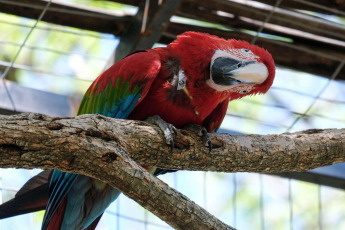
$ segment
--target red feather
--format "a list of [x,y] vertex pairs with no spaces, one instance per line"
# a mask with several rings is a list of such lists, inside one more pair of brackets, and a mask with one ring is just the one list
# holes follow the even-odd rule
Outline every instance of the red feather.
[[[257,46],[251,45],[247,42],[234,40],[232,39],[228,40],[207,34],[192,32],[186,32],[179,37],[165,48],[159,48],[154,50],[159,54],[162,64],[161,69],[145,98],[136,107],[130,115],[128,119],[133,119],[142,120],[153,115],[158,115],[164,120],[180,128],[187,124],[191,123],[201,125],[207,123],[208,130],[211,131],[219,127],[226,113],[228,101],[238,99],[246,95],[240,93],[224,91],[220,92],[213,89],[206,84],[206,80],[210,77],[210,65],[211,59],[216,50],[220,50],[237,49],[241,48],[250,49],[255,55],[259,57],[258,61],[264,63],[267,67],[269,74],[268,78],[262,83],[255,86],[249,94],[265,93],[273,83],[275,72],[275,67],[274,62],[270,54],[264,49]],[[171,82],[171,69],[165,64],[171,62],[176,59],[181,68],[187,76],[187,86],[189,96],[182,91],[176,92],[175,86]]]
[[61,228],[62,220],[63,220],[66,207],[67,203],[67,198],[64,198],[61,203],[60,203],[58,208],[55,212],[48,225],[47,230],[60,230]]

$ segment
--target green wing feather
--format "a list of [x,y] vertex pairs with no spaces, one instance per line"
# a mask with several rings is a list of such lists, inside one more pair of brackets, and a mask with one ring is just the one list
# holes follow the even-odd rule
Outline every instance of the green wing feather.
[[138,52],[128,56],[117,63],[100,75],[90,87],[83,98],[79,108],[78,115],[85,114],[101,114],[109,117],[118,118],[127,118],[137,103],[140,102],[140,99],[144,98],[152,83],[158,74],[161,66],[158,54],[152,50],[148,50],[143,52]]

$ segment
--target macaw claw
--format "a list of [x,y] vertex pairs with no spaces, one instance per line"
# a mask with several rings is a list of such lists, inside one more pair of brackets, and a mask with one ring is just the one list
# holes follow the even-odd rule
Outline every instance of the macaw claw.
[[201,127],[202,137],[203,142],[206,147],[208,147],[209,150],[209,154],[212,150],[213,146],[207,131],[205,128],[200,126]]
[[205,147],[207,147],[209,151],[209,154],[212,150],[213,146],[207,131],[206,128],[203,127],[199,125],[193,124],[188,124],[188,125],[184,127],[184,129],[189,130],[195,132],[200,136],[202,137],[202,141]]
[[177,129],[171,124],[164,121],[160,116],[156,115],[153,116],[149,117],[145,120],[145,121],[149,123],[158,125],[163,132],[167,145],[170,146],[170,153],[173,152],[174,147],[173,132],[176,137],[177,133]]

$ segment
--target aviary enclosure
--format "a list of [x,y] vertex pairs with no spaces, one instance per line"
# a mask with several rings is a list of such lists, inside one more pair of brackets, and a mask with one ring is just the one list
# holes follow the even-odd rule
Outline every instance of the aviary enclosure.
[[[52,1],[44,0],[0,0],[0,114],[8,115],[23,112],[37,112],[54,116],[74,116],[84,92],[92,82],[105,68],[134,50],[163,46],[175,39],[177,35],[187,31],[205,32],[227,38],[243,39],[271,51],[277,66],[276,80],[268,94],[232,102],[219,132],[224,132],[237,135],[248,134],[277,134],[317,128],[345,128],[345,2],[334,0],[212,0],[208,1],[184,0],[148,0],[144,1],[134,0],[85,1],[79,0]],[[206,209],[227,224],[240,229],[345,229],[345,180],[343,163],[300,173],[288,172],[276,175],[245,173],[222,173],[181,171],[164,175],[161,179]],[[172,228],[131,200],[122,195],[107,211],[100,222],[98,229],[170,229]],[[0,199],[4,202],[11,198],[24,182],[40,170],[1,169]],[[39,229],[43,216],[42,212],[1,220],[0,229]]]

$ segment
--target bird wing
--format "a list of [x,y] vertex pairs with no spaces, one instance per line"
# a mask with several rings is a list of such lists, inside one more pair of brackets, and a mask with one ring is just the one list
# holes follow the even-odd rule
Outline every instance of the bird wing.
[[109,117],[118,118],[127,118],[135,106],[137,104],[145,97],[153,81],[158,74],[161,66],[159,55],[152,50],[142,50],[134,53],[121,60],[98,77],[85,94],[78,111],[78,115],[85,114],[101,114]]
[[[121,60],[101,74],[93,83],[86,92],[79,107],[78,115],[85,114],[101,114],[109,117],[126,119],[133,109],[146,95],[152,83],[160,71],[161,63],[159,55],[153,50],[142,50],[131,54]],[[78,175],[54,170],[50,186],[50,198],[47,207],[45,217],[43,222],[42,229],[46,229],[51,221],[61,202],[66,199],[66,195],[72,186],[83,186],[78,184]],[[74,212],[74,215],[83,215],[83,213]],[[100,210],[100,216],[104,210]],[[95,219],[98,215],[90,218]]]

